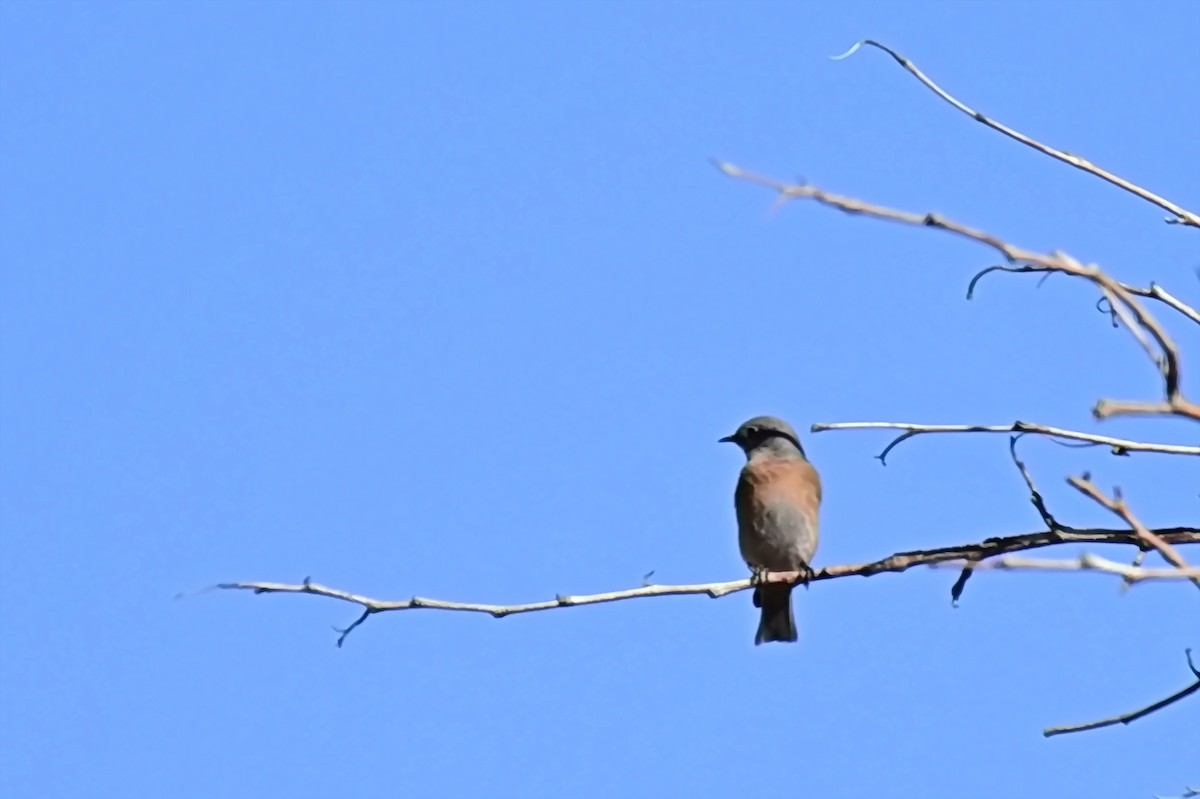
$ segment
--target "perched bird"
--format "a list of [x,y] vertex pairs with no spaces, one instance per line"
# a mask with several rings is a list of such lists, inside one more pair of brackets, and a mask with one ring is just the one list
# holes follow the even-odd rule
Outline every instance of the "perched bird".
[[[757,416],[743,423],[735,433],[719,440],[737,444],[748,458],[740,474],[734,497],[739,534],[739,547],[743,558],[756,575],[766,572],[808,571],[818,543],[818,514],[821,497],[819,474],[807,459],[794,429],[786,421],[770,416]],[[754,644],[777,641],[796,642],[798,636],[791,605],[792,584],[764,584],[755,587],[754,605],[761,608],[761,617]]]

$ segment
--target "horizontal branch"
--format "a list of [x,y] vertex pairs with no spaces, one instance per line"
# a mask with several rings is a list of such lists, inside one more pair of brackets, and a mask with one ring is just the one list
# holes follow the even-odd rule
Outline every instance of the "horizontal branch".
[[1131,584],[1143,581],[1168,581],[1200,578],[1200,567],[1172,568],[1146,568],[1120,563],[1084,552],[1076,559],[1046,559],[1005,556],[974,564],[963,561],[934,564],[930,568],[963,568],[969,566],[978,571],[990,570],[1005,571],[1068,571],[1108,573],[1124,577],[1126,581]]
[[[560,595],[551,600],[511,605],[471,603],[415,597],[405,600],[381,600],[318,584],[308,579],[299,584],[267,582],[232,582],[215,585],[215,589],[252,591],[256,594],[276,593],[309,594],[352,603],[364,608],[357,620],[340,632],[337,644],[341,646],[348,634],[376,613],[421,609],[484,613],[497,618],[524,613],[658,596],[703,595],[715,598],[746,590],[756,584],[752,578],[699,584],[667,585],[644,584],[640,587],[587,595]],[[1149,546],[1136,532],[1126,529],[1090,529],[1064,528],[989,539],[979,543],[896,553],[877,561],[824,567],[812,573],[776,572],[765,575],[761,582],[774,583],[815,582],[853,576],[868,576],[888,572],[901,572],[913,567],[951,561],[978,562],[995,556],[1062,544],[1121,544],[1144,548]],[[1200,544],[1200,527],[1172,527],[1154,531],[1161,539],[1173,545]]]
[[960,111],[986,126],[1003,134],[1039,152],[1097,177],[1167,211],[1173,215],[1167,222],[1200,228],[1200,215],[1192,212],[1077,155],[1048,146],[997,121],[969,107],[951,95],[929,78],[908,59],[884,44],[869,39],[858,42],[846,53],[832,59],[841,60],[851,55],[864,45],[874,47],[888,54],[919,81],[939,97]]
[[1135,711],[1107,719],[1076,725],[1047,728],[1043,732],[1044,737],[1096,729],[1117,724],[1128,724],[1138,719],[1155,712],[1186,697],[1200,689],[1200,672],[1193,663],[1190,649],[1185,650],[1188,665],[1195,678],[1192,684],[1178,692],[1153,704]]
[[1137,451],[1200,456],[1200,446],[1151,443],[1122,439],[1019,421],[1006,425],[934,425],[899,422],[845,422],[812,424],[811,429],[813,433],[831,430],[870,429],[897,429],[906,431],[894,440],[876,457],[883,462],[893,448],[902,442],[918,435],[934,433],[1028,433],[1110,447],[1115,455],[1123,455]]
[[1132,401],[1103,399],[1097,402],[1093,410],[1094,418],[1101,419],[1129,415],[1156,416],[1180,416],[1200,421],[1200,405],[1184,398],[1179,397],[1171,401]]

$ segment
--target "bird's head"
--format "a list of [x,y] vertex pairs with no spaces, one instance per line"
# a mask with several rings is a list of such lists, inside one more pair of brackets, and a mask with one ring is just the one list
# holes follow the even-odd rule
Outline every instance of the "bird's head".
[[720,442],[736,443],[748,456],[757,451],[763,451],[778,455],[799,455],[804,458],[804,452],[796,432],[787,422],[777,417],[769,416],[756,416],[742,423],[733,434],[719,439]]

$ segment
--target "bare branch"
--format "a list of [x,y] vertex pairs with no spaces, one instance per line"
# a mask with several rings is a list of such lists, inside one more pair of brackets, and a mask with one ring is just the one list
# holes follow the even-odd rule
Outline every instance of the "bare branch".
[[1182,690],[1166,698],[1144,708],[1118,716],[1102,720],[1076,725],[1046,728],[1042,733],[1045,737],[1100,728],[1117,724],[1128,724],[1138,719],[1155,712],[1186,697],[1200,689],[1200,672],[1193,663],[1190,649],[1186,649],[1185,653],[1189,667],[1195,677],[1195,681],[1190,685]]
[[[1105,495],[1091,481],[1087,475],[1082,478],[1068,477],[1068,483],[1081,492],[1126,521],[1144,543],[1146,547],[1152,547],[1168,562],[1182,570],[1189,570],[1190,566],[1169,543],[1143,525],[1126,504],[1118,491],[1111,499]],[[1200,576],[1191,580],[1200,589]]]
[[[1013,556],[1003,557],[969,565],[975,570],[995,570],[1006,571],[1019,570],[1042,571],[1090,571],[1124,576],[1126,583],[1132,584],[1143,581],[1153,581],[1194,580],[1200,577],[1200,567],[1174,568],[1144,568],[1127,565],[1084,552],[1076,559],[1049,559],[1025,558]],[[969,564],[949,562],[930,565],[933,569],[956,568]]]
[[942,230],[985,245],[1002,254],[1011,266],[990,267],[977,275],[971,286],[984,274],[994,271],[1038,272],[1061,273],[1079,277],[1095,284],[1113,305],[1113,313],[1125,322],[1132,335],[1145,345],[1145,333],[1150,335],[1161,354],[1147,348],[1163,379],[1165,399],[1159,403],[1132,403],[1101,400],[1092,412],[1098,419],[1124,414],[1170,414],[1200,421],[1200,407],[1182,395],[1178,354],[1175,344],[1155,317],[1147,311],[1133,294],[1125,290],[1120,283],[1094,265],[1085,265],[1061,251],[1045,255],[1016,246],[983,231],[954,222],[932,213],[921,215],[872,204],[853,198],[832,194],[810,185],[792,185],[744,170],[726,162],[716,161],[716,166],[727,175],[776,190],[780,203],[793,199],[809,199],[847,213]]
[[908,59],[885,45],[869,39],[855,44],[850,50],[833,60],[841,60],[851,55],[863,45],[874,47],[887,53],[925,86],[945,101],[982,124],[1007,136],[1043,154],[1063,162],[1102,179],[1172,214],[1167,222],[1200,228],[1200,216],[1168,200],[1118,176],[1076,155],[1050,147],[996,121],[969,107],[952,96],[931,80]]
[[[704,595],[715,598],[749,589],[756,583],[751,577],[738,580],[698,584],[668,585],[645,584],[639,587],[588,595],[561,595],[546,601],[509,605],[471,603],[415,597],[407,600],[381,600],[318,584],[307,579],[298,584],[267,582],[232,582],[215,585],[213,589],[248,590],[257,594],[280,593],[317,595],[354,604],[363,608],[362,615],[340,634],[339,647],[347,634],[375,613],[423,609],[484,613],[496,618],[523,613],[657,596]],[[765,575],[761,582],[780,583],[816,582],[846,577],[902,572],[916,566],[952,561],[980,561],[991,557],[1063,544],[1087,544],[1142,545],[1142,538],[1132,530],[1095,528],[1086,529],[1060,528],[986,540],[982,542],[934,549],[899,552],[877,561],[824,567],[813,572],[778,572]],[[1155,534],[1172,545],[1200,544],[1200,527],[1174,527],[1155,530]]]
[[1114,455],[1125,455],[1135,451],[1200,456],[1200,446],[1151,443],[1122,439],[1019,421],[1006,425],[934,425],[899,422],[845,422],[812,424],[811,429],[813,433],[831,430],[867,429],[896,429],[906,431],[895,439],[876,457],[883,461],[893,448],[903,441],[918,435],[934,433],[1009,433],[1034,434],[1060,439],[1072,440],[1110,447]]
[[940,229],[985,245],[1002,254],[1009,263],[1017,264],[1026,262],[1044,267],[1041,271],[1063,271],[1057,257],[1043,255],[1008,243],[983,231],[953,222],[933,213],[921,214],[903,211],[873,204],[850,197],[833,194],[808,184],[789,184],[742,169],[730,163],[717,160],[713,163],[726,175],[773,189],[779,193],[781,202],[796,199],[809,199],[852,215],[862,215],[914,226]]

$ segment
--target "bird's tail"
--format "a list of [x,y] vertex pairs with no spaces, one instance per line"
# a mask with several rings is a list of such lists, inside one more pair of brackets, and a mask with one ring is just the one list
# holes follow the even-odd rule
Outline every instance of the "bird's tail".
[[761,608],[761,617],[755,640],[756,646],[765,642],[797,642],[798,634],[792,610],[791,594],[794,587],[790,584],[768,584],[756,587],[754,595],[754,604]]

